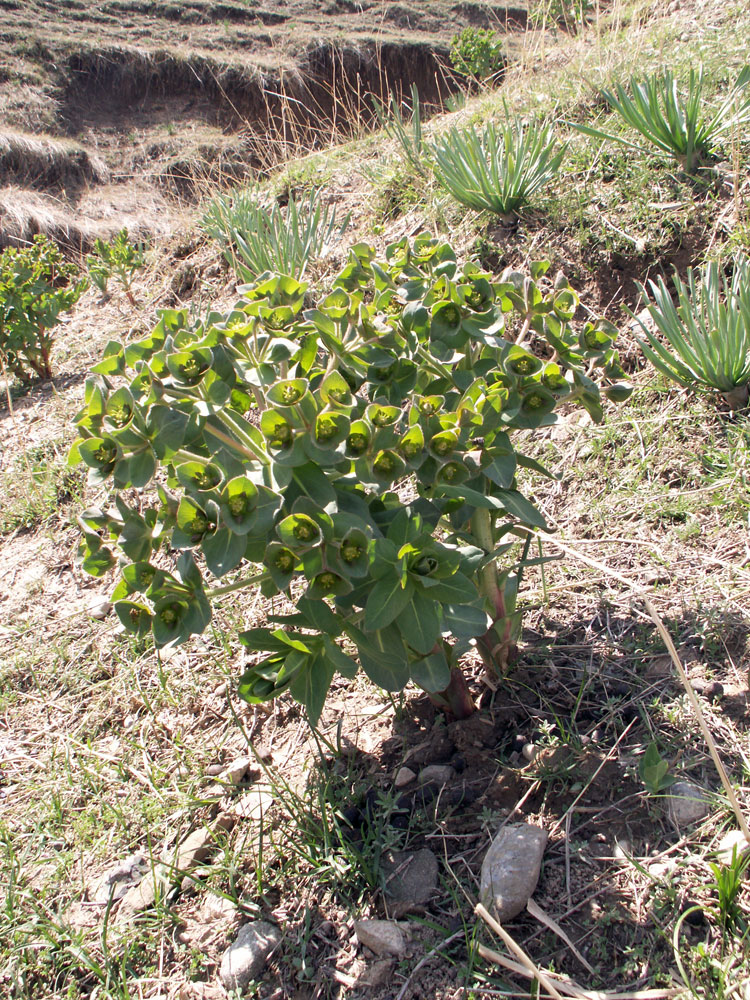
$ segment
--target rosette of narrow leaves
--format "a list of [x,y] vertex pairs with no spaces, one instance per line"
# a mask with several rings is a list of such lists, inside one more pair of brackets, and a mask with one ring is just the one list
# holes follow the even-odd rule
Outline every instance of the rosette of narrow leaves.
[[416,84],[411,85],[411,105],[407,112],[410,116],[408,120],[404,117],[401,104],[392,92],[387,108],[376,100],[375,109],[379,124],[386,134],[399,145],[406,160],[416,173],[426,178],[429,173],[427,157],[428,153],[422,130],[422,117],[420,99]]
[[516,601],[523,567],[530,565],[528,531],[546,527],[541,513],[519,487],[520,470],[546,471],[514,448],[513,434],[552,424],[558,404],[579,404],[601,420],[602,395],[623,384],[612,329],[601,320],[573,326],[577,297],[563,276],[548,280],[544,263],[526,273],[507,271],[497,281],[470,262],[460,266],[450,245],[426,235],[392,244],[380,261],[366,245],[353,246],[348,262],[315,307],[304,309],[306,288],[291,277],[271,276],[245,288],[232,311],[191,322],[185,311],[164,310],[150,335],[126,345],[110,344],[86,386],[71,462],[84,462],[94,483],[115,487],[114,508],[85,513],[80,553],[87,571],[103,576],[117,567],[114,606],[124,629],[162,645],[180,643],[208,624],[212,602],[250,587],[269,597],[283,592],[295,610],[241,637],[255,656],[241,680],[242,695],[255,702],[289,691],[316,722],[335,671],[349,676],[360,666],[375,683],[394,692],[413,681],[460,716],[471,708],[458,660],[474,647],[491,668],[508,662],[520,622]]
[[686,283],[675,273],[674,284],[677,297],[676,305],[663,278],[649,282],[651,297],[647,306],[648,312],[663,340],[658,337],[639,320],[646,339],[638,341],[649,360],[665,376],[683,386],[719,391],[734,409],[747,405],[750,380],[750,260],[744,253],[734,257],[732,276],[728,279],[717,262],[710,262],[698,271],[689,268]]
[[488,210],[507,219],[513,219],[519,210],[528,204],[533,195],[556,176],[566,149],[556,144],[551,126],[532,123],[526,124],[517,118],[497,124],[489,123],[480,135],[473,126],[462,130],[454,128],[433,142],[431,149],[436,177],[441,185],[461,203],[478,210]]
[[[621,83],[616,83],[613,91],[602,90],[602,96],[623,121],[660,152],[677,160],[689,175],[705,164],[721,140],[746,129],[750,121],[750,65],[745,65],[729,92],[714,110],[706,106],[703,93],[703,66],[698,71],[691,69],[687,82],[686,93],[682,95],[672,72],[668,70],[642,78],[632,77],[630,81],[630,94]],[[577,130],[594,138],[616,141],[642,152],[654,151],[620,135],[616,135],[585,125],[570,123]]]
[[336,208],[325,201],[321,190],[313,190],[305,200],[300,201],[290,195],[285,212],[275,200],[270,205],[259,190],[252,188],[216,198],[203,218],[203,227],[207,234],[219,242],[227,260],[235,269],[241,280],[251,282],[265,272],[277,272],[300,279],[310,262],[322,256],[349,225],[349,216],[338,222]]

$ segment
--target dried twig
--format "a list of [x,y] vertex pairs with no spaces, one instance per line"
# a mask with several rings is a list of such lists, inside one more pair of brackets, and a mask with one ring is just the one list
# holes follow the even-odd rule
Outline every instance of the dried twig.
[[590,964],[573,943],[569,937],[555,920],[550,917],[531,897],[527,904],[527,908],[530,914],[546,926],[562,940],[569,948],[578,961],[586,968],[588,972],[594,975],[595,971]]
[[552,982],[547,974],[534,964],[524,951],[504,929],[491,915],[480,902],[475,908],[475,912],[503,941],[508,948],[519,960],[547,992],[556,1000],[566,1000]]

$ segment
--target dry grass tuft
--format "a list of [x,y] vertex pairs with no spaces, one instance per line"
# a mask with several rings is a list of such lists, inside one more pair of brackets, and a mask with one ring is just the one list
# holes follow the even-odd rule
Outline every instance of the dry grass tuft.
[[13,132],[0,133],[0,181],[19,183],[42,189],[76,187],[86,184],[107,182],[110,172],[101,158],[92,155],[83,147],[73,143],[66,143],[43,137],[30,136]]

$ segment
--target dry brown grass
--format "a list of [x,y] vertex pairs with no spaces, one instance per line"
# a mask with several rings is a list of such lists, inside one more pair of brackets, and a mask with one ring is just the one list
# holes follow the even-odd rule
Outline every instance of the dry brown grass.
[[45,137],[6,132],[0,134],[0,182],[12,182],[41,189],[76,187],[86,184],[104,183],[108,180],[109,172],[104,161],[77,143],[60,141]]

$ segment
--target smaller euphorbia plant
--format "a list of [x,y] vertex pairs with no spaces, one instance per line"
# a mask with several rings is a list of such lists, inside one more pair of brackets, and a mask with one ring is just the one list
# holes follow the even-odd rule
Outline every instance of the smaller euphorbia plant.
[[32,244],[23,248],[8,247],[0,255],[0,356],[4,367],[26,383],[34,374],[46,379],[52,376],[50,353],[54,339],[54,330],[62,313],[73,308],[88,284],[86,277],[74,280],[78,270],[75,264],[65,260],[58,246],[42,235],[35,236]]
[[315,308],[304,309],[306,286],[287,276],[268,276],[241,290],[243,297],[229,314],[210,313],[203,322],[191,322],[186,311],[164,311],[151,335],[126,347],[112,342],[88,383],[71,460],[87,464],[94,482],[115,486],[114,507],[83,513],[83,567],[100,576],[120,563],[114,608],[127,631],[152,635],[158,646],[179,643],[207,627],[213,601],[248,588],[287,596],[295,610],[239,635],[254,657],[239,690],[252,703],[290,691],[316,724],[334,673],[352,676],[360,667],[375,684],[394,692],[413,681],[458,717],[473,710],[460,662],[464,653],[476,648],[490,671],[502,670],[511,658],[521,619],[516,607],[519,574],[533,529],[546,528],[544,516],[518,488],[519,469],[546,470],[514,447],[513,434],[554,424],[559,406],[579,405],[601,421],[603,394],[619,402],[630,394],[614,346],[615,328],[601,319],[572,325],[579,298],[562,275],[549,282],[546,263],[532,265],[530,275],[508,270],[497,281],[470,262],[460,267],[449,244],[425,236],[392,244],[381,261],[367,245],[354,246],[347,265]]

